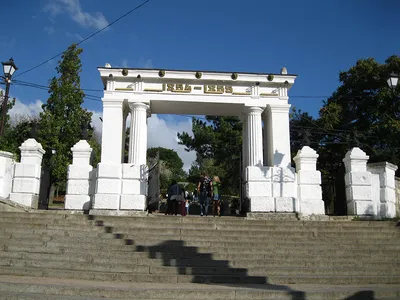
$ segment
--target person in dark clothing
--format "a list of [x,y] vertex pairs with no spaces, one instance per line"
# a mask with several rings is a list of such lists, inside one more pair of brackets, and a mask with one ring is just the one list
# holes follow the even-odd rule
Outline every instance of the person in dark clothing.
[[211,194],[212,183],[211,181],[205,173],[202,173],[197,189],[199,197],[199,201],[201,210],[201,215],[202,217],[205,213],[206,217],[208,213],[209,198],[210,200]]
[[171,215],[172,214],[176,215],[179,210],[177,206],[181,203],[177,201],[181,200],[180,199],[179,197],[181,196],[183,192],[181,188],[178,184],[176,180],[172,180],[172,181],[168,189],[167,208],[167,214]]

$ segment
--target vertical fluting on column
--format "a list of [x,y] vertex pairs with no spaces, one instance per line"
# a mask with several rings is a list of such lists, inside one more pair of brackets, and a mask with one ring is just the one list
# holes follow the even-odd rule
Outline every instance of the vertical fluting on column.
[[248,146],[247,127],[247,115],[243,115],[241,118],[242,124],[242,161],[243,175],[248,164]]
[[144,103],[137,102],[133,103],[130,103],[131,113],[131,124],[130,135],[129,158],[129,163],[136,165],[142,165],[146,164],[147,137],[147,111],[149,106]]
[[247,146],[248,152],[248,166],[263,166],[263,148],[262,141],[263,143],[262,134],[262,129],[261,114],[263,109],[259,107],[249,107],[247,110],[247,130],[248,148]]
[[121,159],[122,163],[125,163],[124,158],[125,160],[125,149],[126,131],[126,126],[127,118],[129,113],[129,109],[126,109],[124,106],[123,108],[123,115],[122,132],[122,144],[121,155]]

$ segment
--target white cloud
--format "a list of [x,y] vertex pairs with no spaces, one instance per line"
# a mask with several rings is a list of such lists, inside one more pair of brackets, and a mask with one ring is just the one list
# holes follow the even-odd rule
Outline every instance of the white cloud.
[[77,33],[74,34],[69,32],[66,32],[66,36],[69,37],[71,37],[78,40],[78,41],[82,41],[84,38],[80,35]]
[[138,63],[139,68],[146,68],[150,69],[153,68],[153,64],[151,59],[140,59]]
[[28,104],[23,103],[18,99],[16,99],[15,104],[12,108],[8,113],[10,117],[11,121],[11,125],[16,123],[20,120],[38,117],[42,109],[43,102],[41,100],[37,100]]
[[45,31],[50,35],[51,35],[55,32],[55,28],[52,26],[47,26],[49,27],[44,27],[44,31]]
[[189,134],[193,135],[192,128],[192,122],[190,118],[184,121],[177,121],[171,118],[168,120],[161,119],[156,115],[152,115],[148,120],[148,147],[162,147],[170,149],[175,150],[183,161],[184,163],[184,170],[187,171],[190,169],[192,162],[196,159],[196,155],[194,151],[189,152],[185,151],[185,146],[178,144],[177,134],[184,131],[189,133]]
[[100,135],[102,131],[102,121],[100,119],[102,116],[102,112],[96,111],[91,111],[92,113],[92,119],[91,126],[95,128],[95,132],[96,130]]
[[128,60],[127,59],[123,59],[121,65],[123,68],[128,68]]
[[44,7],[44,11],[49,12],[54,17],[60,14],[65,13],[69,14],[72,20],[84,27],[87,28],[101,29],[109,24],[104,15],[100,12],[96,12],[91,14],[82,10],[81,4],[79,0],[52,0]]

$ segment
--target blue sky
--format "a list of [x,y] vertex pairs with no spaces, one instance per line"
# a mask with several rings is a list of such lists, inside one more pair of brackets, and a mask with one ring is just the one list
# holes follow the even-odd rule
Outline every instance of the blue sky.
[[[84,51],[81,56],[83,67],[81,82],[83,88],[102,89],[97,67],[109,63],[113,66],[146,67],[170,69],[187,69],[276,73],[285,66],[290,73],[298,74],[298,78],[289,95],[291,104],[316,116],[324,98],[313,98],[317,96],[328,96],[338,87],[338,71],[349,69],[360,58],[373,57],[382,62],[391,55],[400,53],[400,0],[344,0],[306,1],[224,0],[151,0],[149,3],[90,40],[81,45]],[[110,1],[96,0],[12,0],[0,12],[1,27],[0,38],[0,60],[4,61],[13,56],[18,68],[16,79],[47,85],[49,79],[55,75],[56,59],[19,77],[17,75],[64,50],[73,42],[77,42],[111,22],[143,1],[123,0]],[[37,100],[45,102],[48,96],[46,91],[13,85],[11,92],[24,105],[34,107]],[[159,116],[166,127],[175,126],[178,131],[180,122],[187,126],[188,120],[183,117]],[[101,102],[86,101],[84,105],[90,110],[101,112]],[[100,97],[102,92],[89,92]]]

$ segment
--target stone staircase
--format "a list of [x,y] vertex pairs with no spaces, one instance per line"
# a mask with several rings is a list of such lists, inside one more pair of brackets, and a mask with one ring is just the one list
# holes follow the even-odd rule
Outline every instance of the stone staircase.
[[94,216],[47,211],[34,213],[22,212],[0,212],[0,299],[229,299],[400,299],[400,230],[394,221],[313,221],[283,220],[253,220],[231,217],[204,217],[192,216],[184,217],[162,216],[133,217]]

